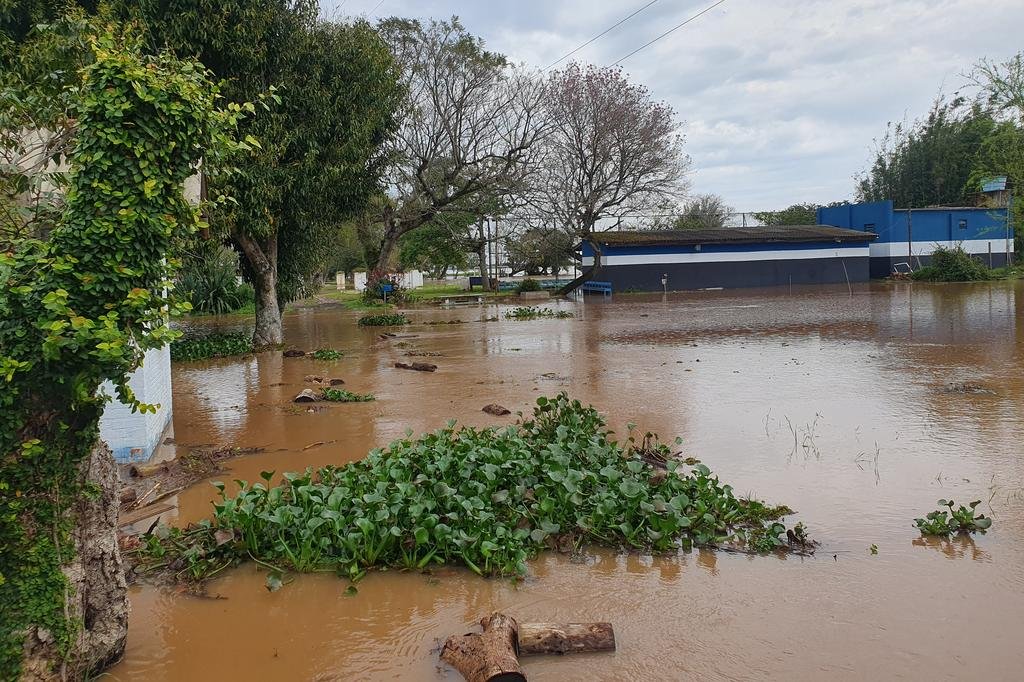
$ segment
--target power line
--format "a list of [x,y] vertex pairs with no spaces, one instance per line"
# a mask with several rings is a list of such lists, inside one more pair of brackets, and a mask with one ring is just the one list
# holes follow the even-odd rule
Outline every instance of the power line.
[[611,65],[615,66],[632,56],[682,27],[698,18],[726,1],[726,0],[718,0],[718,1],[665,32],[657,37],[621,58]]
[[646,9],[657,2],[659,0],[651,0],[650,2],[636,10],[618,22],[574,49],[543,69],[545,71],[551,68],[611,31]]

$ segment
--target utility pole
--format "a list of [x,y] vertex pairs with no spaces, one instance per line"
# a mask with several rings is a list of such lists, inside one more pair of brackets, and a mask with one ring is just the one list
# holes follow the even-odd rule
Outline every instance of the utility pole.
[[912,208],[908,207],[907,214],[907,232],[908,254],[908,265],[913,271],[912,233]]

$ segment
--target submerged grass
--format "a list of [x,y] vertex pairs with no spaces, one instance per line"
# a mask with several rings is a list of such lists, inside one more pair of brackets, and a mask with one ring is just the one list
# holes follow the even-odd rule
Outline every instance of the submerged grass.
[[575,317],[572,312],[531,306],[521,306],[505,312],[506,319],[523,320],[531,320],[543,318],[550,318],[563,319]]
[[253,348],[251,336],[240,333],[217,333],[192,338],[184,337],[173,341],[170,345],[170,352],[172,361],[194,361],[204,359],[244,354],[252,352]]
[[430,564],[461,564],[482,575],[523,575],[527,561],[544,549],[591,544],[659,552],[737,542],[754,551],[766,551],[786,543],[780,518],[793,512],[752,499],[740,499],[701,463],[685,464],[650,436],[638,445],[631,437],[624,443],[616,442],[598,412],[562,395],[538,399],[532,417],[503,428],[457,428],[454,421],[436,432],[396,441],[355,463],[285,474],[283,485],[271,486],[274,472],[262,472],[263,483],[237,482],[239,491],[229,494],[224,483],[215,483],[220,493],[213,518],[183,530],[164,529],[148,538],[142,549],[143,562],[201,579],[249,558],[276,570],[333,570],[356,581],[371,567],[422,568]]
[[368,315],[361,317],[358,321],[358,325],[363,326],[399,326],[409,324],[410,320],[403,314],[399,313],[383,314]]
[[375,400],[375,396],[371,394],[362,394],[354,393],[344,389],[326,387],[322,389],[322,395],[323,399],[328,401],[345,403],[352,402],[367,402]]

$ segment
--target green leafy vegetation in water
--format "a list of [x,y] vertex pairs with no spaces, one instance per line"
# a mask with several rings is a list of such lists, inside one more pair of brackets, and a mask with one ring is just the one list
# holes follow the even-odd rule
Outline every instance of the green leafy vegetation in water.
[[[362,293],[362,302],[367,305],[383,302],[394,303],[400,303],[405,301],[409,293],[403,285],[399,277],[391,275],[384,275],[377,277],[370,276]],[[390,287],[390,291],[385,291],[385,287]]]
[[516,285],[515,290],[518,293],[542,291],[542,287],[539,281],[531,278],[525,278]]
[[960,505],[958,509],[954,509],[955,504],[953,500],[940,499],[937,503],[940,507],[946,507],[949,511],[940,509],[929,513],[923,518],[915,518],[915,526],[925,535],[946,536],[957,533],[970,533],[979,532],[984,533],[992,525],[992,520],[983,514],[975,514],[975,508],[980,504],[980,500],[973,501],[968,506]]
[[981,262],[965,251],[960,245],[949,248],[938,245],[932,255],[930,264],[913,272],[912,279],[916,281],[947,282],[983,281],[992,279],[992,271]]
[[550,318],[563,319],[575,317],[572,312],[532,306],[520,306],[507,311],[504,315],[506,319],[523,320],[531,320],[543,318]]
[[335,361],[339,360],[343,357],[343,353],[334,349],[328,348],[322,348],[312,351],[309,355],[310,358],[321,361]]
[[249,335],[238,333],[218,333],[190,338],[181,338],[172,342],[170,347],[171,357],[173,361],[193,361],[211,358],[224,357],[249,353],[253,351],[252,339]]
[[783,544],[786,529],[778,520],[792,511],[750,499],[740,500],[706,466],[694,460],[681,461],[655,437],[617,443],[596,410],[562,395],[538,399],[532,417],[503,428],[457,428],[455,422],[424,436],[399,440],[357,462],[284,475],[282,485],[270,486],[274,473],[262,472],[263,483],[240,484],[240,491],[230,495],[220,482],[214,517],[189,528],[166,531],[165,539],[145,545],[141,559],[144,564],[173,565],[194,578],[202,578],[250,557],[275,570],[332,570],[356,580],[372,567],[422,568],[430,564],[462,564],[483,575],[523,575],[527,560],[545,549],[577,550],[584,544],[662,552],[735,542],[753,551],[767,551]]
[[328,401],[345,403],[352,402],[367,402],[375,400],[375,396],[371,394],[362,394],[354,393],[344,389],[325,387],[322,391],[322,395],[323,399]]
[[391,314],[376,314],[363,316],[358,321],[359,326],[396,326],[405,325],[410,323],[409,319],[404,314],[398,313]]

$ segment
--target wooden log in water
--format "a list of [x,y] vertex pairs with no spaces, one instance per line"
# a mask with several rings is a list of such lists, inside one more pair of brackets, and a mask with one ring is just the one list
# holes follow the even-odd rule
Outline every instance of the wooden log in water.
[[450,636],[444,643],[441,654],[441,659],[452,665],[469,682],[526,682],[526,677],[518,661],[517,652],[517,624],[514,618],[499,613],[495,613],[481,620],[484,632]]
[[592,623],[520,623],[518,629],[519,655],[553,654],[561,654],[587,652],[614,651],[616,647],[614,632],[611,624],[606,622]]
[[457,669],[468,682],[526,682],[525,674],[519,664],[518,656],[536,654],[561,654],[585,652],[614,651],[616,647],[613,629],[610,623],[603,622],[587,623],[517,623],[511,616],[495,613],[480,620],[484,632],[449,637],[442,649],[441,658]]

